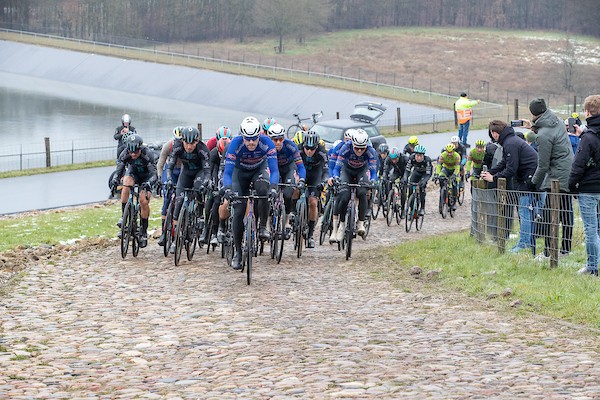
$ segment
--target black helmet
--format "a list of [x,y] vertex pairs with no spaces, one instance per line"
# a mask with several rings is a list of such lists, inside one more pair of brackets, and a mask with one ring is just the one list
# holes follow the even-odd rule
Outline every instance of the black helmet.
[[199,136],[199,132],[197,128],[193,127],[185,127],[181,133],[182,133],[182,140],[187,143],[192,143],[198,140]]
[[387,144],[383,143],[379,145],[378,150],[379,153],[389,153],[389,146]]
[[131,134],[126,140],[126,147],[129,152],[132,153],[139,151],[143,143],[143,139],[139,135],[135,134]]
[[312,130],[307,131],[303,136],[303,146],[308,149],[313,149],[317,147],[318,147],[320,141],[320,137],[318,133]]

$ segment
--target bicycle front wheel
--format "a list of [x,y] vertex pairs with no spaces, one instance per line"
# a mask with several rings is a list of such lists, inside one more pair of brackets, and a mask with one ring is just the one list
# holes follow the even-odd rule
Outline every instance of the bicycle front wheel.
[[131,217],[131,204],[127,203],[126,207],[124,209],[122,217],[121,232],[120,244],[121,246],[121,255],[123,259],[126,258],[127,253],[132,232],[131,230],[132,226]]
[[346,225],[344,241],[345,241],[346,259],[347,261],[351,257],[352,249],[352,245],[354,233],[355,217],[356,219],[355,212],[355,208],[353,204],[349,209],[346,216]]
[[163,249],[163,253],[166,258],[169,254],[169,250],[173,240],[173,232],[172,228],[173,220],[172,216],[174,207],[174,200],[172,200],[169,205],[167,210],[167,214],[163,226],[163,230],[165,238]]
[[394,215],[395,200],[394,191],[395,190],[391,189],[388,194],[387,201],[387,209],[386,222],[388,226],[392,226],[391,225]]
[[306,203],[299,200],[297,208],[296,233],[295,238],[296,241],[297,257],[300,258],[302,254],[304,244],[305,230],[306,221],[307,217],[306,212]]
[[319,244],[322,245],[330,234],[331,235],[332,228],[333,208],[333,199],[329,199],[331,200],[326,204],[324,212],[322,217],[319,240]]
[[372,197],[374,200],[371,210],[371,216],[373,220],[376,220],[382,207],[380,196],[380,192],[381,190],[380,185],[377,185],[373,190]]
[[244,253],[243,256],[243,268],[246,272],[246,280],[248,285],[251,284],[253,264],[253,258],[255,254],[257,233],[256,228],[256,220],[252,217],[248,217],[245,224],[244,243],[242,247]]
[[406,214],[405,219],[405,228],[406,232],[410,232],[412,226],[415,219],[416,211],[416,206],[417,196],[413,193],[412,193],[409,198],[407,202],[408,205]]
[[197,208],[192,211],[187,213],[188,217],[187,220],[187,224],[185,240],[186,254],[188,261],[192,260],[195,253],[196,248],[198,244],[199,230],[199,217],[197,213]]
[[445,219],[447,215],[448,205],[448,193],[447,188],[448,187],[444,186],[440,189],[440,196],[439,211],[443,219]]
[[416,209],[415,222],[415,227],[417,231],[420,231],[422,228],[424,217],[424,215],[419,215],[420,212],[422,207],[421,206],[420,200],[419,198]]
[[139,213],[135,209],[135,207],[134,210],[132,218],[132,227],[131,232],[132,232],[131,236],[132,244],[132,253],[133,257],[137,257],[139,253],[139,242],[140,234],[139,230],[140,224],[138,224]]
[[182,207],[179,217],[175,237],[175,249],[174,260],[175,266],[178,266],[180,262],[182,251],[187,233],[187,221],[188,217],[186,207]]

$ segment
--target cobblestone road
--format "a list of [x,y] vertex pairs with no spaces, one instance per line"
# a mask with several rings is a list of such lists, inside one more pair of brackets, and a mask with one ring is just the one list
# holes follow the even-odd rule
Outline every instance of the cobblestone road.
[[[399,227],[385,228],[378,219],[369,242],[356,241],[357,258],[351,262],[344,261],[342,254],[327,248],[308,250],[299,262],[287,255],[281,266],[266,257],[259,258],[251,287],[246,285],[242,274],[228,269],[220,259],[201,253],[176,268],[153,242],[134,259],[121,260],[118,248],[95,249],[53,262],[40,262],[30,265],[25,276],[2,297],[0,341],[0,398],[18,399],[232,399],[343,398],[394,399],[493,399],[600,399],[600,366],[595,335],[584,329],[531,316],[519,319],[460,296],[444,294],[405,273],[398,286],[372,276],[384,260],[372,246],[391,243],[406,235]],[[431,214],[450,230],[460,227],[459,220],[444,220]]]

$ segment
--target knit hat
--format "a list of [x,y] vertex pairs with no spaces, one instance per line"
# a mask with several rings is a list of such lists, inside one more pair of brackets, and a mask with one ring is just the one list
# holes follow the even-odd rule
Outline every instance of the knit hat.
[[467,93],[465,92],[461,92],[460,95],[460,97],[467,97]]
[[536,134],[532,131],[529,131],[525,133],[526,142],[531,143],[535,142],[536,138]]
[[546,104],[543,98],[536,98],[531,101],[529,105],[529,109],[532,114],[532,115],[537,116],[543,114],[547,109]]

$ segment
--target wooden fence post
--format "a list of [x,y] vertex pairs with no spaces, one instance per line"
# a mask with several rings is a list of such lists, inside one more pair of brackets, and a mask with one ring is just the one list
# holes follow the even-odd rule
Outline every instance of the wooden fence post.
[[551,185],[551,192],[549,193],[550,199],[550,216],[549,237],[550,267],[554,268],[558,267],[558,244],[560,201],[560,185],[558,180],[552,180]]
[[199,140],[201,141],[203,140],[202,123],[198,123],[197,126],[197,128],[199,132]]
[[402,128],[401,117],[401,111],[400,107],[397,107],[397,131],[400,132],[401,132]]
[[498,227],[497,231],[498,239],[498,250],[501,254],[505,252],[506,245],[507,229],[507,220],[506,215],[507,203],[506,178],[501,178],[497,180],[498,203],[497,207],[498,211]]
[[46,162],[46,166],[47,168],[51,167],[51,158],[50,145],[50,141],[49,137],[45,137],[44,140],[45,144]]

